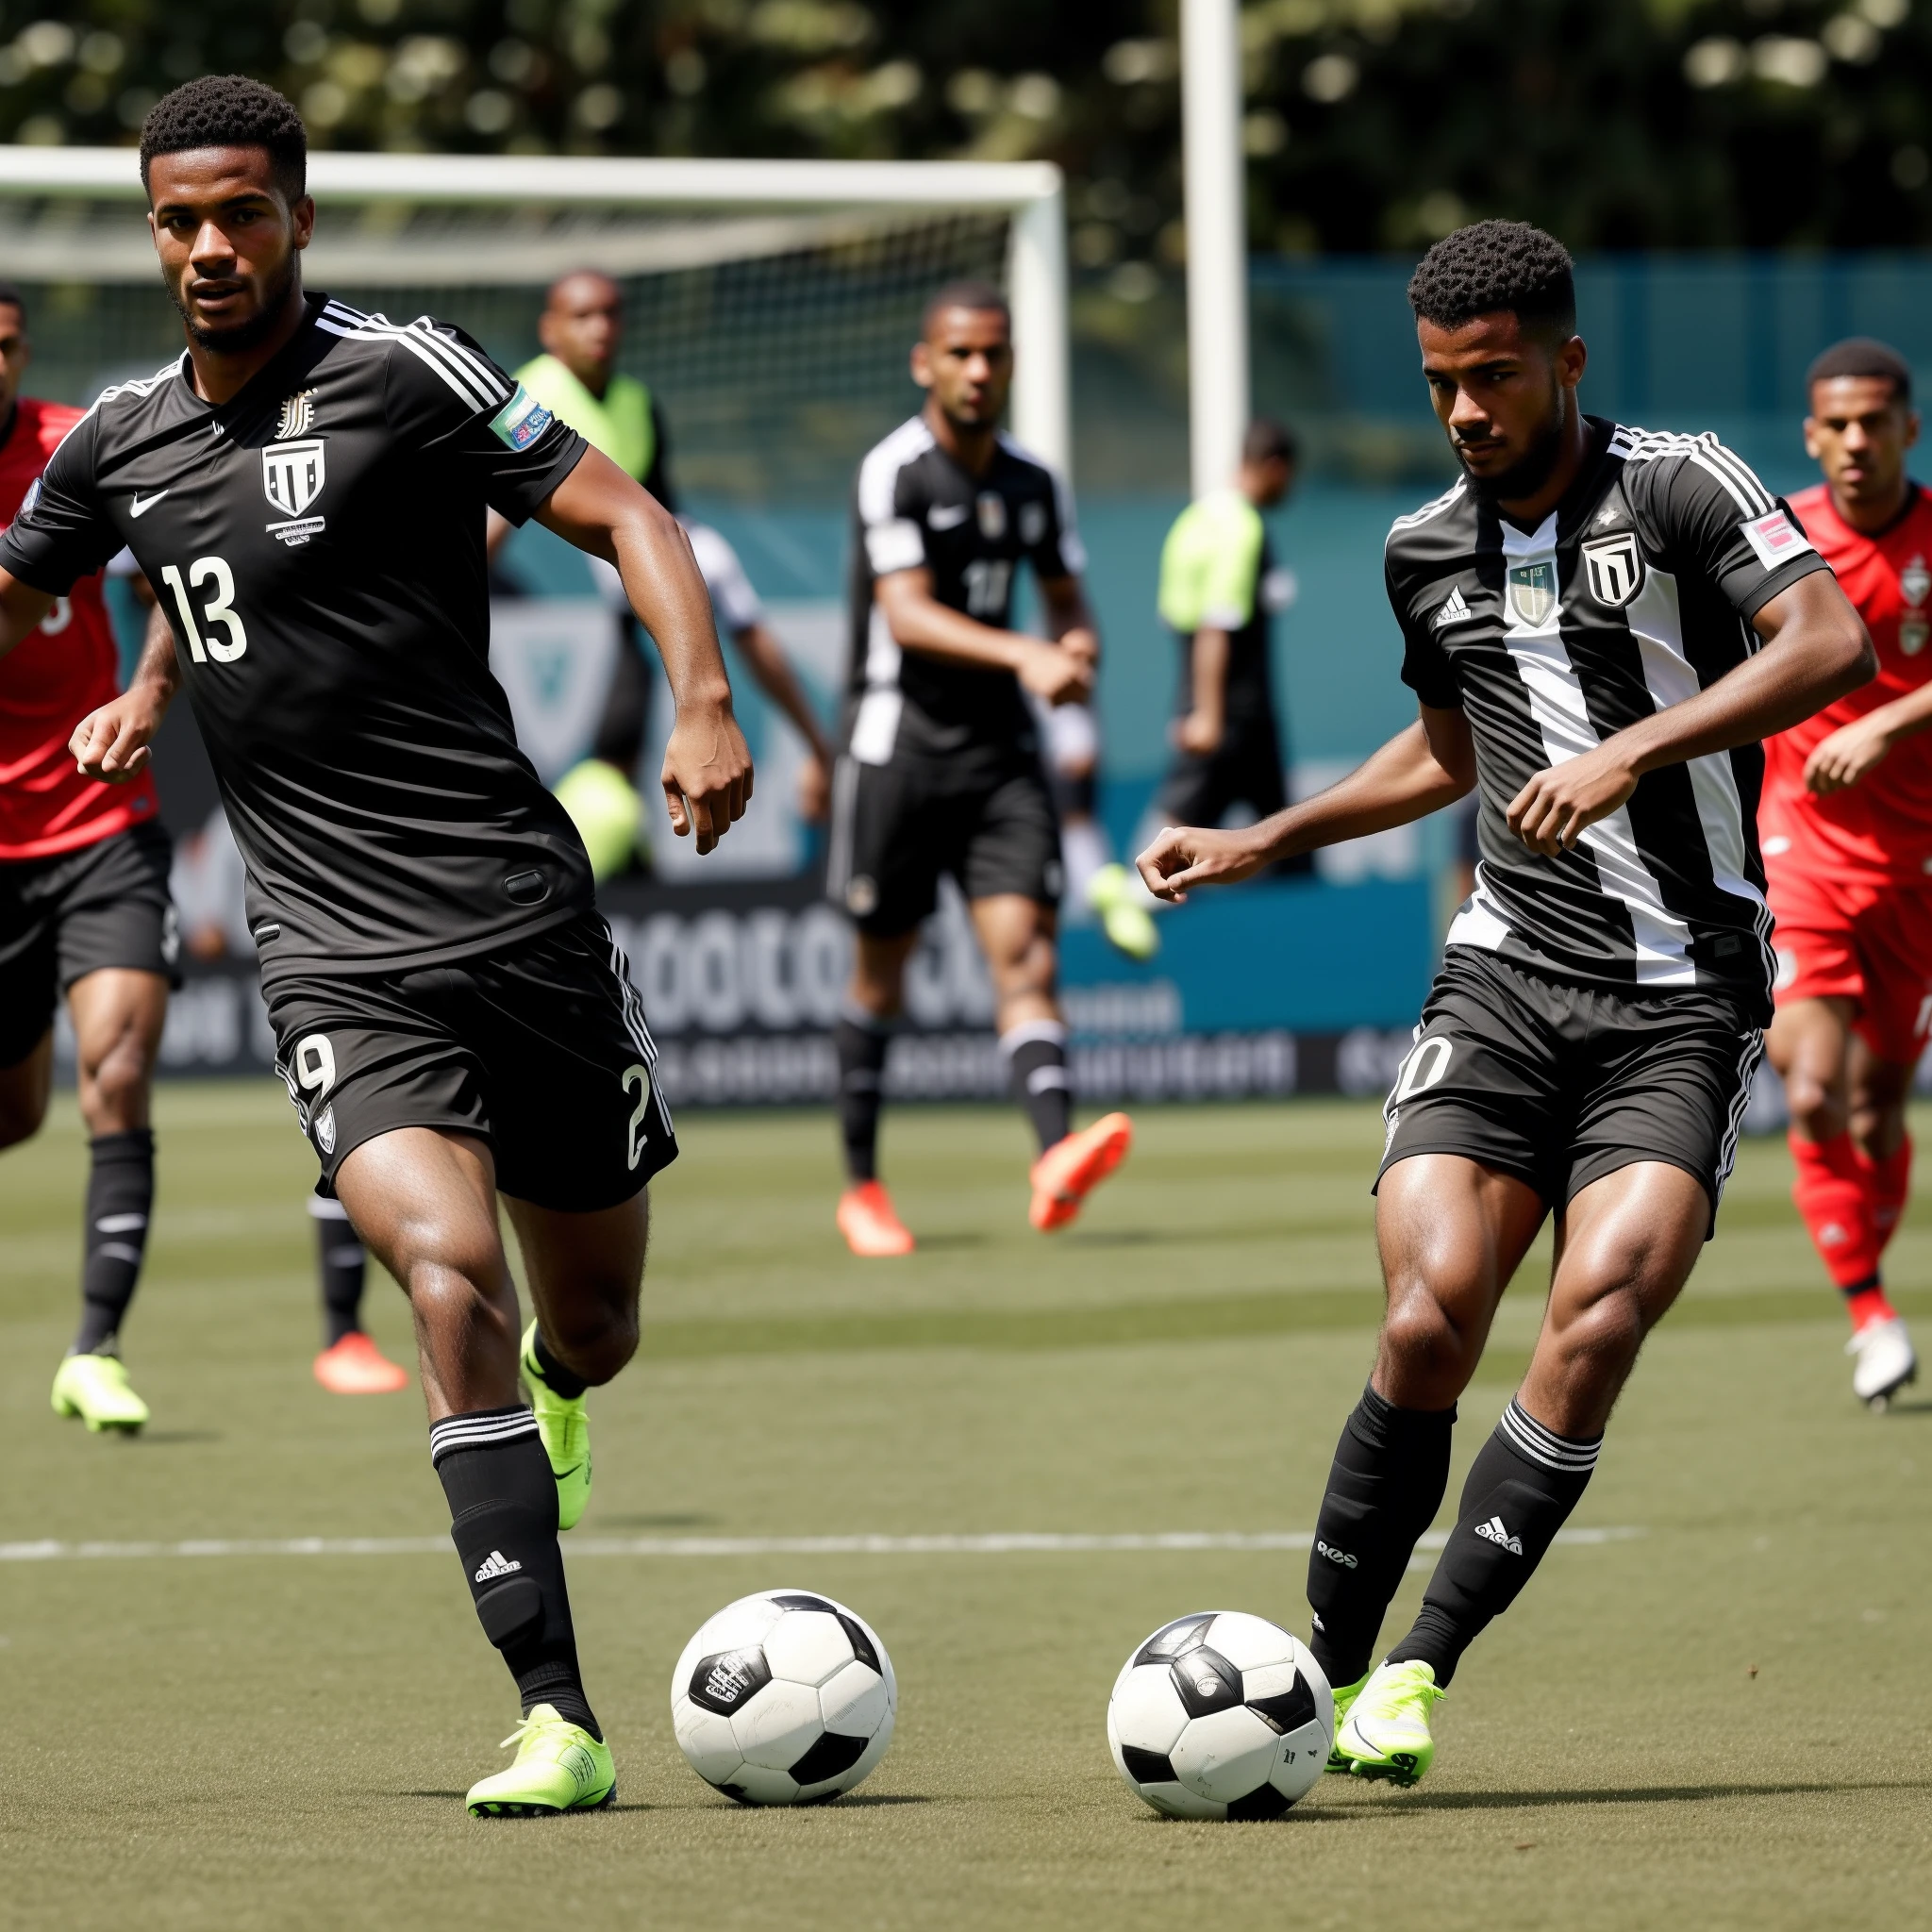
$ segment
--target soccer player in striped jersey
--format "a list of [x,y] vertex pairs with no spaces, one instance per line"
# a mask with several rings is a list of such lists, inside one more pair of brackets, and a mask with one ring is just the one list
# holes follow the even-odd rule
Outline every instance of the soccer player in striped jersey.
[[[523,1707],[514,1764],[471,1788],[473,1814],[549,1813],[608,1804],[616,1774],[583,1685],[558,1541],[589,1498],[586,1391],[613,1377],[636,1350],[649,1180],[676,1152],[641,1002],[594,903],[583,843],[516,745],[506,698],[489,672],[485,507],[548,528],[615,563],[664,660],[678,711],[661,774],[672,823],[707,851],[742,812],[752,779],[701,577],[670,513],[454,331],[425,318],[402,326],[303,291],[299,261],[314,222],[300,115],[274,90],[232,75],[192,81],[158,102],[144,124],[139,159],[163,277],[188,329],[185,355],[151,378],[109,389],[67,436],[0,544],[0,654],[25,641],[75,581],[127,544],[169,611],[174,648],[146,649],[127,691],[82,720],[71,750],[91,776],[135,775],[175,692],[186,683],[248,877],[248,911],[283,1074],[325,1176],[412,1303],[436,1467],[480,1624],[514,1676]],[[499,1195],[517,1233],[538,1317],[524,1333],[499,1231]]]
[[[1370,1385],[1342,1430],[1308,1567],[1314,1652],[1338,1691],[1334,1769],[1412,1785],[1433,1761],[1431,1711],[1467,1646],[1521,1591],[1590,1481],[1611,1410],[1648,1331],[1669,1310],[1711,1231],[1771,1004],[1771,926],[1753,824],[1765,739],[1868,680],[1874,658],[1861,622],[1807,536],[1742,462],[1710,437],[1656,436],[1583,414],[1572,263],[1559,242],[1527,225],[1486,221],[1431,248],[1409,284],[1426,383],[1464,474],[1453,489],[1391,529],[1385,569],[1419,721],[1335,787],[1245,831],[1167,828],[1139,859],[1149,888],[1171,899],[1321,845],[1412,821],[1479,788],[1481,862],[1389,1103],[1375,1220],[1389,1307]],[[1557,1241],[1546,1313],[1526,1376],[1470,1470],[1456,1521],[1411,1631],[1371,1669],[1386,1607],[1446,1491],[1452,1426],[1505,1287],[1552,1214]]]
[[1795,1202],[1851,1317],[1854,1394],[1879,1409],[1918,1372],[1914,1347],[1882,1284],[1880,1260],[1907,1200],[1912,1153],[1905,1106],[1932,1020],[1932,497],[1907,474],[1907,456],[1919,432],[1908,365],[1886,344],[1856,338],[1825,349],[1807,373],[1807,444],[1826,480],[1793,498],[1793,509],[1868,625],[1878,658],[1878,676],[1820,713],[1770,740],[1759,824],[1776,928],[1776,1013],[1767,1042],[1790,1101]]

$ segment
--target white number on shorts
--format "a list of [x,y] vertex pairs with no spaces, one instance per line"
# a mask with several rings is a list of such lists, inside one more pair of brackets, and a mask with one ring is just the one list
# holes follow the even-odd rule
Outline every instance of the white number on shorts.
[[966,565],[964,573],[967,593],[967,612],[974,617],[985,617],[1000,610],[1004,606],[1012,568],[1010,561],[1002,559],[974,559]]
[[227,633],[225,641],[203,636],[179,569],[172,564],[163,567],[162,577],[173,595],[193,662],[233,662],[245,653],[247,639],[242,622],[231,607],[236,589],[230,569],[225,558],[211,555],[195,560],[190,567],[187,580],[194,586],[212,585],[213,593],[201,614],[203,623],[221,625]]
[[634,1171],[641,1159],[643,1148],[642,1130],[652,1091],[649,1073],[642,1064],[634,1064],[625,1071],[622,1077],[623,1088],[627,1093],[635,1083],[639,1091],[638,1103],[628,1121],[628,1167]]
[[1404,1059],[1391,1098],[1392,1105],[1397,1106],[1439,1084],[1446,1073],[1454,1053],[1454,1041],[1442,1036],[1432,1036],[1418,1041]]
[[325,1035],[317,1033],[307,1036],[299,1041],[294,1051],[293,1064],[298,1084],[320,1099],[332,1089],[338,1075],[331,1042]]

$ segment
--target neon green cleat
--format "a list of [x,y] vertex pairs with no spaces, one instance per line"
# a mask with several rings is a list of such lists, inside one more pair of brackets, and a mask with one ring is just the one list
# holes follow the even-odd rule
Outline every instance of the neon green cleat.
[[588,1503],[592,1478],[585,1394],[569,1399],[558,1395],[544,1381],[533,1351],[538,1325],[533,1321],[523,1337],[520,1368],[529,1391],[540,1435],[558,1483],[559,1531],[571,1529],[582,1518]]
[[1447,1694],[1435,1684],[1433,1666],[1418,1660],[1378,1666],[1353,1698],[1347,1721],[1337,1729],[1335,1752],[1346,1759],[1352,1774],[1371,1780],[1385,1780],[1405,1788],[1415,1785],[1429,1770],[1436,1750],[1428,1724],[1433,1705]]
[[[1341,1727],[1357,1697],[1369,1681],[1370,1673],[1347,1686],[1338,1687],[1333,1690],[1335,1736],[1339,1740]],[[1347,1774],[1351,1768],[1351,1761],[1341,1750],[1338,1742],[1332,1745],[1325,1768],[1329,1774]]]
[[563,1719],[551,1705],[539,1704],[502,1744],[519,1747],[511,1767],[474,1784],[466,1796],[467,1810],[472,1817],[528,1817],[600,1808],[612,1802],[616,1790],[613,1760],[608,1745],[580,1726]]
[[1138,877],[1118,862],[1099,868],[1089,881],[1086,896],[1091,908],[1100,916],[1105,936],[1119,951],[1142,963],[1155,958],[1161,944],[1155,922],[1142,900]]
[[91,1432],[116,1431],[137,1433],[150,1419],[149,1407],[131,1388],[125,1368],[116,1356],[94,1354],[72,1354],[64,1358],[52,1385],[51,1407],[58,1416],[81,1418]]

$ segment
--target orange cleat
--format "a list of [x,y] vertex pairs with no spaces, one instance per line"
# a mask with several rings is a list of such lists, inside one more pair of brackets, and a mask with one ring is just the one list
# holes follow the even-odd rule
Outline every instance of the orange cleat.
[[330,1392],[348,1395],[396,1392],[408,1388],[411,1379],[408,1370],[385,1357],[368,1334],[354,1330],[314,1358],[313,1371],[317,1381]]
[[855,1257],[876,1257],[899,1256],[913,1252],[916,1244],[912,1235],[900,1221],[882,1184],[875,1179],[848,1187],[840,1198],[835,1220]]
[[1047,1232],[1068,1224],[1076,1217],[1088,1193],[1118,1167],[1132,1146],[1133,1129],[1130,1118],[1123,1112],[1112,1112],[1084,1130],[1070,1135],[1044,1152],[1030,1169],[1033,1191],[1028,1218],[1035,1229]]

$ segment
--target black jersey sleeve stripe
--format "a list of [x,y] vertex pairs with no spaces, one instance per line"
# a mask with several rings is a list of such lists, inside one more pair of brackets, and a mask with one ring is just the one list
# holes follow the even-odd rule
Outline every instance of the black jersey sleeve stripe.
[[1700,439],[1705,458],[1730,475],[1747,497],[1758,506],[1757,514],[1766,514],[1775,508],[1775,502],[1756,474],[1744,460],[1711,435]]
[[363,337],[400,343],[434,371],[454,392],[479,413],[499,405],[510,392],[494,385],[485,390],[461,366],[438,352],[456,347],[429,330],[393,325],[378,313],[347,321],[357,311],[349,310],[340,319],[335,312],[341,305],[331,304],[316,325],[341,337]]
[[506,400],[514,392],[512,383],[485,358],[470,349],[429,316],[416,318],[409,327],[419,332],[444,356],[468,371],[499,402]]

